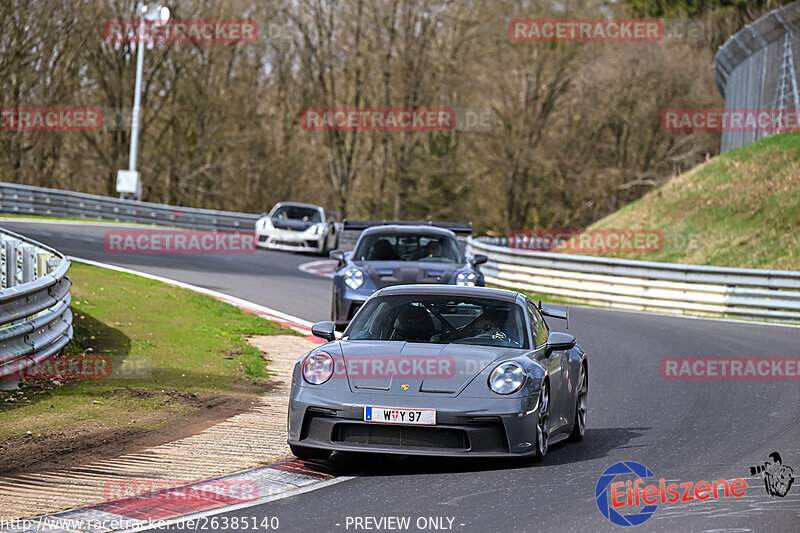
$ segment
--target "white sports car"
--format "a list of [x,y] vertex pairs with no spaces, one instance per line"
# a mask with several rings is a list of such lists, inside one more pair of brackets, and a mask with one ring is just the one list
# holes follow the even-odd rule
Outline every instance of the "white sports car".
[[275,205],[268,215],[261,218],[256,222],[256,234],[258,246],[265,248],[292,251],[304,251],[327,255],[328,251],[338,246],[338,229],[332,219],[326,218],[326,212],[321,206],[291,202],[282,202]]

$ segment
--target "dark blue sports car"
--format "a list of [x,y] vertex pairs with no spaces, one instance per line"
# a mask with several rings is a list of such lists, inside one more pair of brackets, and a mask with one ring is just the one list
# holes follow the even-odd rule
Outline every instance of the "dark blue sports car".
[[369,297],[378,290],[389,286],[405,284],[441,284],[467,286],[484,286],[484,277],[477,266],[488,261],[485,255],[477,254],[473,257],[466,256],[454,232],[471,233],[471,224],[425,223],[411,224],[383,224],[375,226],[373,222],[356,222],[345,222],[345,229],[364,229],[357,242],[354,251],[333,250],[329,256],[338,261],[333,283],[332,320],[338,328],[345,326]]

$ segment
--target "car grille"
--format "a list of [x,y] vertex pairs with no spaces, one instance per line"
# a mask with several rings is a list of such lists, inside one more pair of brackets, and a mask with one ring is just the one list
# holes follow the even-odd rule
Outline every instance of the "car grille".
[[421,427],[340,423],[335,426],[331,440],[351,444],[371,445],[381,447],[408,447],[462,449],[469,449],[469,439],[466,432],[458,429]]
[[273,242],[277,245],[280,245],[293,247],[298,248],[304,248],[304,243],[295,241],[294,241],[277,240]]

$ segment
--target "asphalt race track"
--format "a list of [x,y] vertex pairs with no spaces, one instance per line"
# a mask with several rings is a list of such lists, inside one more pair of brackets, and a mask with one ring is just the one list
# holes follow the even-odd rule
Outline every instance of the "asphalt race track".
[[[800,329],[725,321],[691,319],[587,308],[572,308],[570,329],[589,356],[589,416],[586,437],[582,443],[553,445],[543,464],[508,461],[423,459],[376,456],[333,456],[332,467],[357,478],[282,500],[218,515],[220,521],[243,517],[251,524],[265,517],[278,517],[281,531],[433,531],[439,517],[444,530],[471,532],[518,531],[623,531],[601,515],[595,500],[595,486],[603,470],[620,461],[635,461],[646,466],[668,484],[743,478],[749,483],[745,497],[661,504],[650,519],[632,531],[796,531],[800,520],[800,480],[784,498],[768,496],[761,478],[749,476],[749,466],[763,464],[774,450],[800,475],[800,380],[687,381],[663,380],[658,367],[663,356],[797,356],[800,349]],[[262,251],[238,255],[126,255],[105,253],[102,236],[110,226],[3,222],[2,226],[53,246],[70,255],[123,266],[195,284],[246,299],[312,321],[329,319],[331,280],[299,272],[297,266],[315,257]],[[363,522],[363,517],[410,517],[408,529],[377,529],[374,521]],[[184,525],[171,526],[177,530],[192,530]]]

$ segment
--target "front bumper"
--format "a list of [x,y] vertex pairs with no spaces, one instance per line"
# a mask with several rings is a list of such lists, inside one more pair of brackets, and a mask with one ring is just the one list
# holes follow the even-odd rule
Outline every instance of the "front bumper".
[[326,235],[319,235],[311,234],[306,231],[289,231],[277,229],[268,230],[258,229],[256,232],[256,240],[257,246],[268,249],[272,249],[290,251],[303,251],[321,253],[324,247]]
[[[451,397],[447,398],[360,393],[325,390],[293,385],[289,411],[289,444],[330,450],[413,455],[429,455],[459,457],[524,457],[536,454],[536,422],[538,413],[535,398],[510,398],[484,399]],[[363,421],[364,405],[404,408],[436,408],[436,426],[372,423]]]

